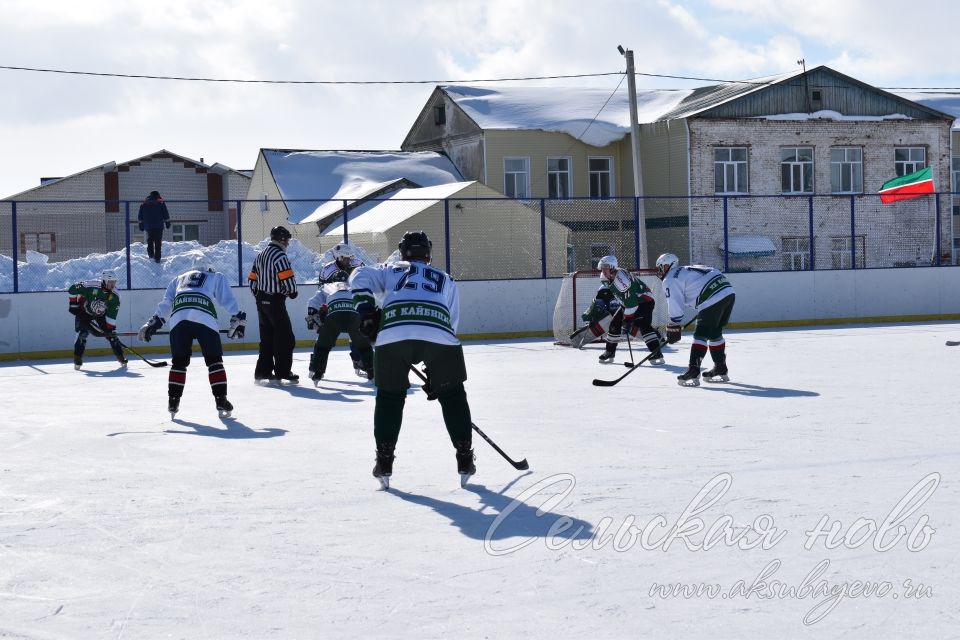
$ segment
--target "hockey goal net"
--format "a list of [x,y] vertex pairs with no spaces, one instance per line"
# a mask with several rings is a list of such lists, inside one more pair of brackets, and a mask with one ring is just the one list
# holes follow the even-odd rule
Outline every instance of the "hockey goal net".
[[[556,344],[570,345],[570,335],[586,324],[581,318],[581,314],[590,306],[595,298],[600,285],[600,270],[582,270],[565,275],[555,307],[553,319],[553,332]],[[667,304],[660,281],[657,277],[655,269],[627,269],[633,276],[639,276],[652,292],[656,302],[653,317],[652,325],[663,333],[668,321]]]

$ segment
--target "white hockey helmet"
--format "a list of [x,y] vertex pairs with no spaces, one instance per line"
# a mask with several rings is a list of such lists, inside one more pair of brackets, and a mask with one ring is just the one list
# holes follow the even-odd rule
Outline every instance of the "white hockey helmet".
[[107,287],[107,288],[111,289],[115,287],[118,281],[117,272],[113,269],[104,269],[101,274],[101,280],[103,284],[108,285],[112,282],[112,285]]
[[662,281],[667,275],[671,268],[672,268],[679,262],[679,258],[674,253],[664,253],[659,256],[656,262],[657,274]]
[[215,270],[210,260],[203,254],[194,257],[192,264],[192,269],[197,271],[206,272],[214,272]]
[[607,255],[598,260],[598,269],[603,270],[604,268],[617,269],[618,267],[618,262],[616,257],[612,255]]
[[353,258],[356,253],[355,249],[347,243],[339,243],[331,249],[332,254],[335,260],[339,260],[342,258]]

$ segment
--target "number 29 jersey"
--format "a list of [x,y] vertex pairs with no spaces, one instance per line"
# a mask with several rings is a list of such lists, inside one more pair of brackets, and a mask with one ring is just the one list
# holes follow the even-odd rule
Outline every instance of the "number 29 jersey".
[[379,300],[382,311],[380,329],[377,338],[377,346],[405,340],[419,340],[448,345],[460,345],[456,335],[459,319],[459,293],[454,279],[443,271],[425,263],[401,261],[382,265],[360,267],[352,273],[349,282],[356,305],[366,301],[374,305]]

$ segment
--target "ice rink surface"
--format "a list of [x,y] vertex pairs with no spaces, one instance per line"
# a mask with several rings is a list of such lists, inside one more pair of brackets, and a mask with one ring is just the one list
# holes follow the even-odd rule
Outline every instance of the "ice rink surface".
[[944,345],[960,338],[957,322],[728,332],[730,383],[681,389],[674,378],[686,368],[691,335],[666,353],[666,366],[640,368],[611,389],[591,386],[593,378],[613,379],[625,373],[626,344],[612,366],[598,364],[599,346],[576,351],[541,340],[465,343],[472,420],[515,459],[528,458],[531,471],[517,472],[475,435],[478,474],[462,489],[438,404],[413,385],[407,403],[390,492],[381,491],[372,475],[374,387],[354,376],[345,347],[332,352],[327,378],[315,389],[306,377],[308,350],[294,353],[300,386],[258,387],[253,383],[254,352],[228,352],[225,361],[235,419],[218,419],[200,356],[193,359],[180,412],[172,422],[166,411],[166,373],[132,357],[127,371],[108,358],[91,358],[79,372],[68,361],[19,361],[0,365],[3,412],[0,445],[0,637],[9,638],[758,638],[960,638],[960,515],[959,348]]

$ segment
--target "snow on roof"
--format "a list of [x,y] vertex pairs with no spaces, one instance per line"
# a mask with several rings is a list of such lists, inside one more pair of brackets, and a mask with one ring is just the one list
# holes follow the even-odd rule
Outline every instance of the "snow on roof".
[[[560,87],[501,87],[495,88],[455,85],[442,86],[443,91],[483,129],[513,129],[563,132],[587,144],[600,147],[622,139],[630,132],[629,96],[625,87],[613,92],[608,89]],[[663,114],[675,108],[693,90],[648,90],[637,92],[639,123],[655,122]]]
[[[363,233],[382,233],[434,205],[439,201],[453,196],[475,182],[469,181],[419,188],[406,188],[392,193],[383,200],[378,201],[367,208],[358,208],[348,212],[348,227],[350,234]],[[343,236],[343,223],[342,216],[323,231],[322,236]]]
[[[732,256],[752,256],[756,257],[773,255],[776,250],[775,246],[771,239],[766,236],[761,235],[741,234],[730,234],[727,239],[729,248],[729,254]],[[724,250],[724,244],[721,240],[719,247],[721,254]]]
[[[372,151],[304,151],[263,149],[262,152],[279,190],[287,205],[289,223],[296,224],[324,217],[314,215],[328,200],[356,199],[372,192],[390,182],[403,178],[425,187],[462,181],[463,177],[446,155],[432,152]],[[339,209],[341,204],[337,203],[334,209]]]
[[912,120],[913,118],[903,114],[898,113],[880,116],[858,115],[845,115],[833,110],[821,110],[810,113],[796,113],[774,114],[759,116],[754,116],[754,119],[779,120],[819,120],[852,121],[872,121],[895,120]]
[[912,92],[897,92],[895,95],[930,108],[949,114],[955,118],[952,127],[955,130],[960,129],[960,93]]

